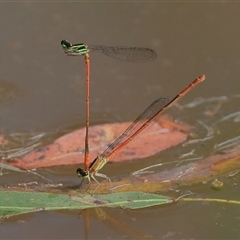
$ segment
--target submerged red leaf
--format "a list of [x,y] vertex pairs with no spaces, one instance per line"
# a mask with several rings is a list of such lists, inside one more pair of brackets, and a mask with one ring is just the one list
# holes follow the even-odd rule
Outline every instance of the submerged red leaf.
[[[109,160],[114,162],[132,160],[147,157],[155,154],[166,149],[177,145],[185,141],[188,132],[190,128],[188,125],[174,123],[171,119],[164,117],[146,131],[144,131],[141,135],[131,142],[121,150],[113,157]],[[9,161],[9,164],[24,169],[28,169],[50,167],[60,165],[69,165],[82,163],[84,156],[84,147],[85,129],[80,129],[65,135],[59,138],[49,145],[35,150],[20,158]],[[89,136],[90,154],[92,160],[103,151],[107,146],[110,143],[124,131],[130,124],[130,122],[123,123],[105,124],[91,127],[89,130]]]

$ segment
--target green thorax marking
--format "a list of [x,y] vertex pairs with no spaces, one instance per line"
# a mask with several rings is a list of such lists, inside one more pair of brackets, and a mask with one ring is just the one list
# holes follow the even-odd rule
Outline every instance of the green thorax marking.
[[89,51],[89,50],[86,44],[82,43],[78,44],[72,44],[66,40],[62,40],[61,43],[62,46],[66,53],[75,55],[85,55],[90,52]]

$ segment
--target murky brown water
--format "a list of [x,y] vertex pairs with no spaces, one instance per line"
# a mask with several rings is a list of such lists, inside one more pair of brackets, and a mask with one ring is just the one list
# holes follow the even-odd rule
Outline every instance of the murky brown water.
[[[173,96],[193,79],[201,74],[206,74],[206,81],[181,100],[180,104],[186,107],[183,111],[173,107],[168,113],[177,119],[194,125],[199,138],[207,137],[207,127],[213,127],[214,137],[199,144],[180,146],[148,159],[150,165],[160,161],[176,160],[182,155],[195,149],[194,157],[208,156],[214,152],[214,145],[238,137],[240,130],[237,114],[224,121],[223,117],[239,111],[239,87],[240,43],[238,38],[240,26],[239,15],[240,5],[236,3],[228,3],[223,1],[218,3],[98,3],[42,3],[30,2],[0,3],[0,16],[1,42],[0,105],[1,131],[7,134],[25,133],[28,137],[43,133],[42,144],[50,143],[58,136],[84,126],[85,114],[84,104],[85,84],[85,70],[83,58],[66,57],[61,48],[60,41],[65,38],[74,43],[83,42],[90,44],[141,46],[153,48],[158,54],[158,60],[143,64],[133,64],[117,61],[96,53],[91,55],[91,125],[134,119],[147,105],[160,96]],[[141,210],[104,209],[103,212],[87,211],[90,216],[90,224],[89,239],[139,238],[145,235],[161,239],[227,239],[240,238],[240,214],[239,207],[225,204],[178,203],[170,205]],[[69,239],[86,238],[84,227],[84,217],[78,219],[78,211],[44,212],[19,216],[5,220],[0,226],[2,238],[64,238]],[[211,190],[210,183],[186,187],[171,191],[166,194],[175,196],[189,190],[201,197],[233,199],[239,199],[239,175],[232,177],[224,176],[225,188],[218,192]],[[78,182],[75,173],[75,167],[47,169],[37,171],[52,181],[70,185]],[[36,181],[43,182],[45,180],[34,175],[3,170],[0,179],[1,184]],[[107,165],[103,171],[110,177],[137,170],[146,165],[142,160],[117,166]],[[199,98],[205,99],[203,103],[192,108],[187,104]],[[131,230],[116,223],[112,218],[128,225]]]

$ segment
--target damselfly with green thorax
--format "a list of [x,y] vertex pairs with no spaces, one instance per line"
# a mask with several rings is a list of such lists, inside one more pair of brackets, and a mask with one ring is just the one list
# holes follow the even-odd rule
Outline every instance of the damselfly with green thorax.
[[72,56],[77,56],[89,54],[90,50],[91,52],[93,51],[102,53],[108,56],[122,61],[129,62],[144,62],[154,60],[157,56],[156,52],[153,50],[149,48],[135,47],[123,47],[119,46],[113,47],[101,45],[87,45],[83,43],[77,44],[72,44],[66,40],[61,40],[61,44],[67,55]]
[[126,145],[134,139],[145,129],[150,126],[158,120],[161,114],[165,111],[197,85],[205,80],[205,76],[201,75],[193,81],[185,88],[179,93],[171,100],[167,98],[162,97],[156,100],[142,112],[130,126],[118,137],[109,145],[103,153],[96,157],[90,165],[89,168],[84,170],[80,168],[77,169],[78,176],[83,178],[82,183],[85,177],[87,178],[90,184],[92,178],[97,184],[98,182],[95,177],[95,176],[104,178],[110,181],[110,179],[105,175],[97,172],[109,161],[110,157],[114,155]]
[[90,62],[89,51],[94,52],[93,51],[102,53],[108,56],[122,61],[129,62],[145,62],[153,60],[158,56],[155,51],[149,48],[133,47],[114,47],[99,45],[87,45],[83,43],[77,44],[72,44],[66,40],[62,40],[61,43],[65,53],[69,56],[85,56],[86,74],[86,126],[85,149],[85,155],[84,159],[85,171],[89,168],[90,161],[89,154],[88,137],[89,121],[89,95],[90,89],[89,91],[90,71]]

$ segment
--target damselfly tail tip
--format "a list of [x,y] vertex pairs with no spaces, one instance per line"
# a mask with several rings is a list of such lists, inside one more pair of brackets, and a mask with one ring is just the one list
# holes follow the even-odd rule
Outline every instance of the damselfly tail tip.
[[198,79],[200,79],[201,82],[205,80],[205,74],[203,74],[199,76]]

